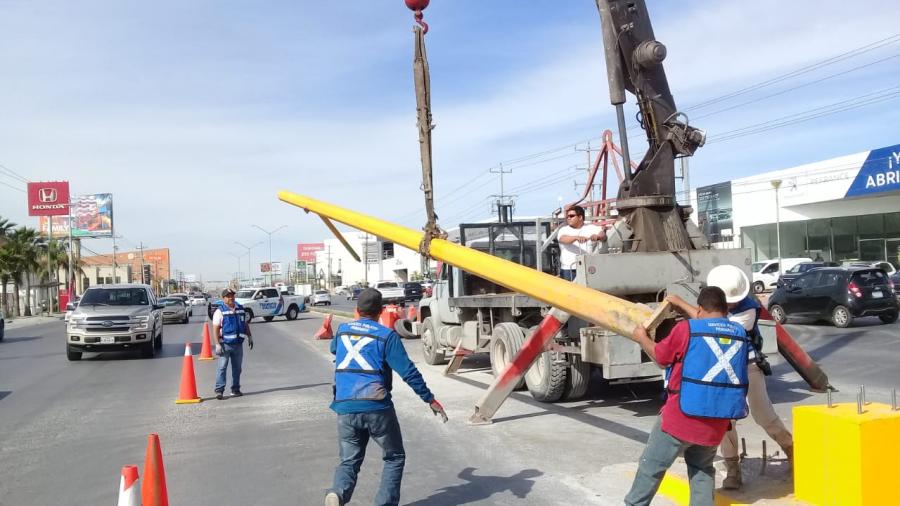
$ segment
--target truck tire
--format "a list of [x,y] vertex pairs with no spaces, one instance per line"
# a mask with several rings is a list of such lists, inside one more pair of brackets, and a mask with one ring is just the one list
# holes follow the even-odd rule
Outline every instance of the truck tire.
[[82,356],[82,352],[76,351],[74,351],[71,347],[67,345],[66,352],[68,361],[77,361],[81,360]]
[[143,344],[141,350],[141,354],[142,358],[154,358],[156,350],[155,339]]
[[160,350],[162,349],[163,339],[163,333],[162,329],[161,329],[159,334],[154,341],[154,346],[156,350]]
[[[495,377],[499,376],[508,365],[512,361],[523,345],[525,338],[525,330],[515,323],[509,322],[503,322],[496,325],[493,330],[490,347],[490,359],[492,372]],[[520,390],[524,387],[525,381],[524,376],[515,385],[514,390]]]
[[566,389],[569,364],[563,361],[555,361],[553,352],[545,351],[539,355],[535,361],[525,374],[526,385],[533,398],[541,402],[555,402],[561,399]]
[[412,327],[412,322],[407,319],[398,319],[394,325],[394,329],[401,338],[408,339],[416,339],[419,337],[411,331]]
[[422,339],[422,344],[423,356],[426,362],[431,365],[440,365],[445,363],[446,359],[444,351],[438,345],[431,317],[427,317],[423,322]]
[[296,305],[291,305],[288,310],[286,314],[287,321],[288,320],[296,320],[299,314],[299,310]]
[[590,382],[591,364],[583,361],[581,357],[576,355],[570,355],[571,362],[568,367],[568,374],[565,391],[563,395],[563,400],[573,401],[582,398],[587,392]]

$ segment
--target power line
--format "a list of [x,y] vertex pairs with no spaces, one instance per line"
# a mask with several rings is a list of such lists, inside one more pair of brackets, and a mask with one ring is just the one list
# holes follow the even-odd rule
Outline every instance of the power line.
[[6,173],[11,177],[20,181],[20,182],[27,183],[29,182],[29,180],[12,170],[5,166],[0,163],[0,170]]
[[14,190],[16,190],[23,193],[27,193],[26,190],[9,184],[2,181],[0,181],[0,185],[1,184],[10,188]]

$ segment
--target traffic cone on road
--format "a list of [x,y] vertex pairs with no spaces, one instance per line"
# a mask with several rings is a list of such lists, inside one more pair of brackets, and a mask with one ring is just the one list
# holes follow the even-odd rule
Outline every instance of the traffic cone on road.
[[214,360],[211,350],[211,342],[209,328],[209,323],[205,322],[203,328],[203,337],[201,351],[200,355],[198,360]]
[[188,341],[185,346],[179,393],[176,404],[199,403],[202,399],[197,395],[197,391],[193,363],[191,345]]
[[133,465],[125,465],[121,471],[121,476],[117,506],[140,506],[140,497],[139,493],[140,487],[139,483],[138,468]]
[[158,434],[153,433],[148,436],[148,442],[145,459],[144,468],[144,478],[141,488],[141,497],[143,506],[168,506],[168,500],[164,466],[162,456],[159,438]]
[[323,322],[322,326],[319,331],[314,335],[315,339],[320,340],[325,340],[333,338],[333,333],[331,327],[333,316],[332,314],[328,314],[325,318]]
[[417,319],[417,311],[414,305],[410,305],[407,309],[407,314],[406,318],[410,321],[416,321]]

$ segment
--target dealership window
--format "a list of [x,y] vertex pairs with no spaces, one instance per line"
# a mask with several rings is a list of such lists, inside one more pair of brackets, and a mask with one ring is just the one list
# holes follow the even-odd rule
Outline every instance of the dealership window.
[[[805,220],[798,222],[783,222],[780,224],[781,246],[781,254],[782,258],[792,258],[805,257],[807,253],[806,240],[807,233]],[[776,243],[775,257],[778,256]]]
[[815,260],[832,261],[833,259],[831,243],[831,219],[815,219],[807,222],[807,256]]
[[834,260],[838,261],[853,260],[858,259],[858,247],[857,220],[855,216],[852,217],[832,218],[832,227],[834,247]]
[[859,239],[884,239],[884,216],[881,214],[876,214],[874,215],[867,215],[857,217]]

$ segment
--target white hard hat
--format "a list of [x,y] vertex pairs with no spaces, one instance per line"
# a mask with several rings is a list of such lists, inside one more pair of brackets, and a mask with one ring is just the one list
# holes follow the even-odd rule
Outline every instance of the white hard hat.
[[727,303],[736,303],[744,299],[749,294],[750,284],[747,275],[739,268],[733,265],[721,265],[713,268],[709,273],[706,281],[708,286],[715,286],[720,288],[724,291]]

